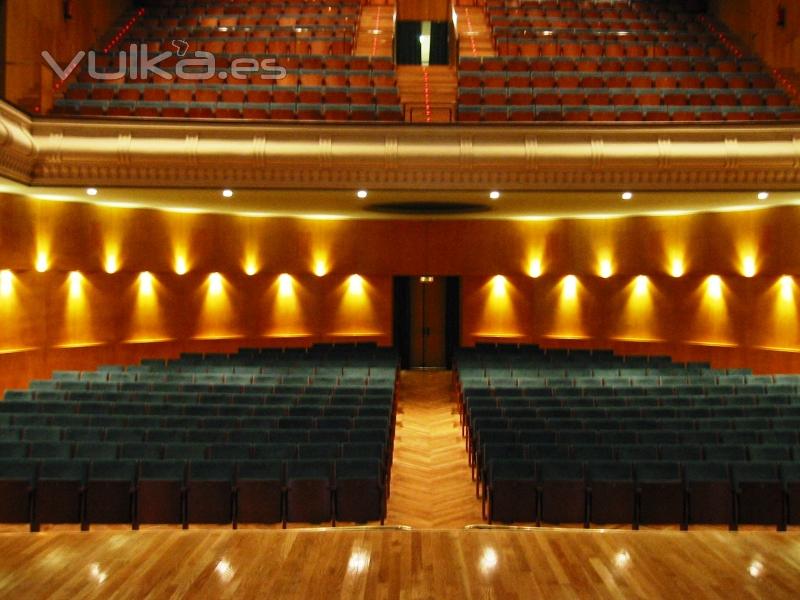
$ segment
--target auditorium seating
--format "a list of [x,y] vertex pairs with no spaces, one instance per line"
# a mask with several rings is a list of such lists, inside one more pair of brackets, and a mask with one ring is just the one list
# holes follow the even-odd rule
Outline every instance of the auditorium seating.
[[705,17],[682,11],[680,4],[648,0],[625,2],[582,3],[574,1],[513,3],[506,0],[489,0],[485,7],[498,56],[462,58],[459,64],[458,120],[462,121],[673,122],[712,121],[800,120],[800,110],[769,74],[759,59],[745,55],[726,35],[723,27]]
[[174,524],[186,527],[199,523],[217,524],[358,521],[383,521],[389,485],[395,413],[396,356],[392,350],[368,345],[321,345],[306,349],[244,349],[234,354],[186,354],[175,360],[146,360],[136,366],[104,366],[95,371],[55,371],[50,379],[32,381],[26,390],[7,390],[0,411],[0,522],[29,523],[32,529],[48,523],[74,523],[88,529],[93,523]]
[[618,356],[608,351],[545,349],[534,346],[486,345],[460,351],[456,359],[461,418],[478,494],[483,498],[485,516],[492,522],[578,523],[587,526],[609,524],[674,524],[683,528],[710,523],[736,528],[741,524],[772,525],[781,530],[799,512],[796,465],[800,459],[800,375],[755,375],[745,369],[714,369],[704,363],[675,363],[667,357]]
[[[164,2],[148,0],[122,19],[120,26],[97,48],[96,69],[103,77],[97,78],[85,67],[56,100],[53,114],[84,116],[300,120],[402,121],[393,60],[352,55],[355,32],[360,15],[360,3],[349,0],[334,0],[318,4],[294,0],[257,3],[208,3],[196,1]],[[151,58],[165,51],[171,55],[156,64],[160,70],[143,74],[131,68],[128,54],[135,43],[137,50],[145,45]],[[205,61],[186,68],[179,61],[190,58]]]

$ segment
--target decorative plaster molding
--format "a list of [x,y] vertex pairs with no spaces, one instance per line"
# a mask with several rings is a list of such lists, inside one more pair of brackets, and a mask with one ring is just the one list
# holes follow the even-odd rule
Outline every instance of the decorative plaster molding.
[[640,189],[679,190],[759,189],[768,183],[772,189],[797,189],[800,185],[800,127],[781,125],[673,127],[604,126],[548,127],[520,126],[438,126],[270,125],[116,121],[32,119],[4,104],[0,104],[0,172],[9,178],[33,185],[84,185],[88,177],[94,185],[153,187],[218,187],[233,182],[245,187],[326,188],[348,189],[369,184],[372,188],[447,190],[499,187],[505,189],[556,188],[560,190],[614,190],[628,186]]

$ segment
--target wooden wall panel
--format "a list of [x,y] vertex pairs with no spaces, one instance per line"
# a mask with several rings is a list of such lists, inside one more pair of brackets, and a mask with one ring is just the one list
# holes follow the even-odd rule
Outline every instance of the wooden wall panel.
[[[758,54],[773,68],[792,68],[797,70],[800,63],[800,4],[795,0],[710,0],[711,11],[727,25],[750,49]],[[777,27],[778,6],[784,6],[786,17],[786,25],[781,28]]]
[[[527,222],[510,221],[326,220],[248,218],[101,207],[85,204],[38,201],[7,195],[0,199],[0,268],[13,271],[11,290],[0,295],[0,386],[23,385],[32,377],[46,377],[56,368],[94,368],[101,363],[131,363],[148,356],[176,356],[182,351],[231,351],[244,345],[306,345],[321,341],[370,340],[391,344],[393,275],[456,275],[462,277],[462,340],[466,344],[489,340],[533,342],[551,346],[609,347],[621,352],[666,353],[680,359],[713,360],[718,366],[752,366],[760,370],[800,370],[799,280],[781,284],[782,275],[800,275],[800,207],[675,217]],[[707,291],[709,275],[721,276],[722,298],[714,300]],[[749,254],[754,258],[757,272],[751,279],[742,275],[742,261]],[[33,270],[38,250],[46,252],[49,269],[42,274]],[[686,269],[682,277],[670,276],[671,261],[677,255]],[[188,271],[181,276],[175,272],[176,252],[186,257]],[[599,262],[605,258],[613,265],[610,278],[599,277]],[[350,276],[363,276],[362,293],[351,291]],[[117,256],[117,272],[105,273],[108,254]],[[575,298],[565,297],[569,274],[574,276]],[[212,293],[212,273],[220,273],[221,292]],[[152,293],[143,292],[144,271],[152,278]],[[533,259],[541,263],[540,277],[529,276]],[[73,294],[71,278],[81,278]]]
[[397,0],[397,20],[425,21],[448,21],[450,15],[449,10],[450,4],[449,0]]
[[42,68],[46,67],[40,52],[47,50],[63,66],[69,63],[79,50],[88,51],[96,46],[96,41],[106,33],[128,7],[132,4],[131,0],[87,0],[73,1],[72,19],[64,20],[62,0],[6,0],[5,42],[6,72],[6,98],[12,102],[33,107],[38,99]]

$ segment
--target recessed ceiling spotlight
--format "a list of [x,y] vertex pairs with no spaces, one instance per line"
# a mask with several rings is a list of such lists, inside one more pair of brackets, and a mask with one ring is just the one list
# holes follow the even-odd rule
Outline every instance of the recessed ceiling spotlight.
[[365,190],[358,190],[356,194],[359,199],[363,199],[367,198],[368,194],[369,193]]
[[86,189],[86,194],[90,196],[95,196],[98,194],[98,190],[95,188],[91,187]]
[[624,192],[621,197],[622,197],[623,200],[628,201],[632,199],[633,197],[633,193],[631,192]]
[[767,200],[769,197],[769,193],[765,191],[761,191],[763,192],[759,192],[757,196],[758,200],[763,201]]
[[222,192],[223,197],[228,198],[229,198],[233,197],[234,193],[231,189],[224,189]]
[[498,191],[491,191],[489,195],[489,196],[491,200],[495,200],[499,199],[500,195],[500,192]]

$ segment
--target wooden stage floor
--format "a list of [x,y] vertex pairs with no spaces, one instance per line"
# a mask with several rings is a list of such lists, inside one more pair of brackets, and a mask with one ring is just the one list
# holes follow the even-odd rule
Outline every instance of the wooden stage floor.
[[184,531],[159,529],[137,532],[112,530],[87,532],[0,533],[0,598],[184,598],[377,599],[546,598],[679,598],[684,600],[702,598],[797,598],[800,585],[800,534],[768,532],[698,532],[549,529],[527,530],[407,530],[387,529],[287,530],[238,530],[205,529]]

